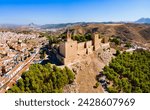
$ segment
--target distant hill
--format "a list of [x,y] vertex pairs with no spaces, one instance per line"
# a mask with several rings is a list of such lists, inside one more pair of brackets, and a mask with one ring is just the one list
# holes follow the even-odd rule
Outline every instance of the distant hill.
[[[89,24],[85,26],[79,25],[77,25],[70,27],[70,32],[74,35],[84,35],[88,33],[98,32],[102,35],[108,37],[114,36],[119,37],[124,41],[130,40],[131,41],[135,41],[143,43],[150,42],[150,25],[148,24],[140,24],[129,23],[125,24]],[[65,30],[64,31],[65,33]]]
[[140,19],[135,22],[138,23],[150,24],[150,18],[140,18]]
[[24,24],[19,24],[21,25],[17,24],[0,24],[0,28],[7,28],[5,29],[9,28],[8,29],[21,28],[25,27],[26,28],[36,28],[41,27],[39,25],[32,23],[26,25]]
[[74,26],[78,25],[82,26],[86,26],[90,24],[115,24],[120,23],[121,24],[125,22],[76,22],[74,23],[67,23],[53,24],[47,24],[40,26],[42,29],[52,29],[61,28],[65,28]]
[[28,24],[28,26],[34,28],[39,27],[39,25],[33,23],[29,23],[31,24]]
[[89,23],[81,22],[77,22],[75,23],[67,23],[53,24],[46,24],[41,26],[42,29],[46,29],[59,28],[63,28],[72,26],[77,25],[85,25]]
[[16,28],[21,26],[22,25],[10,24],[0,24],[0,28]]

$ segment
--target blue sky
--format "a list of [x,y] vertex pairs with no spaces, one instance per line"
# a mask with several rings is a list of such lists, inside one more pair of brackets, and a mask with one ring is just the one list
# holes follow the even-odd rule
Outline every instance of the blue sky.
[[93,22],[114,21],[133,21],[138,19],[142,17],[150,17],[150,0],[0,0],[0,24],[6,24],[4,23],[13,24],[28,24],[32,22],[38,24],[58,23],[75,22]]

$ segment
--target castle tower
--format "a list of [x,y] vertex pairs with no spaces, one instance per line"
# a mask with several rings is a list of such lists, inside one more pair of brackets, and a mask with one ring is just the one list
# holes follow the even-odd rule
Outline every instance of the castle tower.
[[69,30],[68,28],[66,40],[67,42],[73,40],[71,38],[71,34]]
[[74,62],[75,58],[76,60],[77,54],[77,41],[73,41],[71,38],[71,35],[69,31],[67,33],[66,42],[61,43],[59,47],[59,52],[63,57],[64,58],[62,63],[66,65],[70,63]]
[[101,39],[100,41],[99,34],[98,33],[94,33],[93,35],[93,39],[94,51],[95,51],[99,48],[100,48]]

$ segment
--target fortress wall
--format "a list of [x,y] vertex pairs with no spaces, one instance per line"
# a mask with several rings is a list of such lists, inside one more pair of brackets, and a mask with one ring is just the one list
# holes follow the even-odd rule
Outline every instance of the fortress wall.
[[65,65],[67,65],[71,63],[73,63],[77,61],[77,58],[75,57],[72,57],[68,58],[64,58],[63,61]]
[[92,52],[100,48],[101,46],[101,40],[103,40],[99,38],[98,34],[96,34],[93,39],[93,40],[85,42],[79,43],[76,42],[78,41],[68,40],[66,41],[68,42],[61,43],[59,46],[59,54],[58,52],[57,57],[63,64],[68,65],[68,64],[76,62],[78,60],[77,56],[78,58],[78,55],[82,55],[94,53]]
[[90,48],[92,45],[92,41],[87,41],[86,44],[86,48]]
[[96,50],[100,48],[101,46],[101,39],[97,39],[97,40],[94,45],[94,50]]
[[[104,43],[106,44],[101,44],[102,48],[106,48],[104,49],[110,48],[110,43]],[[114,45],[114,47],[115,47],[115,46]]]
[[65,58],[61,56],[61,55],[57,53],[56,56],[61,63],[65,65],[67,65],[76,61],[76,57],[72,56],[73,57]]
[[81,42],[83,43],[79,43],[77,44],[78,48],[78,51],[84,50],[85,48],[85,42]]
[[102,41],[102,39],[99,39],[98,42],[101,43]]
[[64,64],[64,57],[63,57],[58,54],[56,54],[56,56],[61,63]]
[[109,41],[109,37],[104,37],[104,43],[108,43]]
[[91,46],[88,48],[87,49],[87,54],[89,54],[93,53],[93,48],[95,47]]
[[65,43],[61,43],[59,46],[59,53],[64,56],[66,55],[65,50]]
[[77,41],[73,41],[71,42],[67,42],[65,43],[65,47],[66,53],[65,54],[65,58],[69,58],[73,56],[74,57],[78,56],[77,55],[77,47],[78,49],[77,45]]
[[56,56],[59,61],[63,64],[64,64],[64,57],[59,54],[57,50],[53,48],[52,50]]
[[86,53],[87,49],[85,48],[81,50],[78,50],[78,54],[81,55],[87,54]]
[[86,42],[78,43],[78,53],[79,55],[83,55],[89,53],[89,54],[93,52],[93,48],[92,41],[88,41]]

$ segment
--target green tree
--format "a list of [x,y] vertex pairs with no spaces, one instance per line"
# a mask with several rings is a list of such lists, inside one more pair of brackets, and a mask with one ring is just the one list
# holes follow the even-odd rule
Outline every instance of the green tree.
[[111,92],[115,92],[113,91],[116,90],[119,92],[129,92],[127,93],[134,92],[143,92],[145,93],[150,92],[150,56],[150,52],[145,50],[137,50],[132,53],[132,54],[127,52],[123,52],[123,53],[117,56],[116,57],[116,58],[111,61],[108,66],[105,66],[102,73],[106,76],[107,79],[113,82],[113,85],[108,89],[110,93]]
[[115,53],[116,56],[120,55],[120,50],[116,50],[116,55]]
[[19,93],[19,92],[36,93],[43,93],[41,92],[49,93],[54,92],[58,93],[63,92],[63,90],[64,86],[73,82],[74,78],[74,74],[70,69],[66,67],[63,69],[58,68],[57,66],[53,66],[50,64],[43,65],[39,64],[33,64],[35,65],[31,65],[29,71],[26,72],[22,74],[22,78],[17,81],[19,82],[12,87],[12,88],[7,91],[8,93],[15,92]]
[[69,68],[65,67],[68,78],[69,84],[73,83],[75,77],[74,74]]

